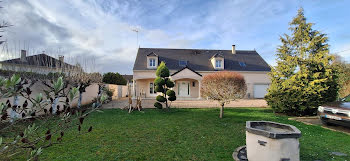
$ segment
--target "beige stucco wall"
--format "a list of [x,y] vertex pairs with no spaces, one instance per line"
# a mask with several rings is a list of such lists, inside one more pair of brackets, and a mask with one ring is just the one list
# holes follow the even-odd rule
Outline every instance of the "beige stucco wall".
[[[198,80],[190,79],[178,79],[180,80],[175,80],[175,85],[173,89],[175,91],[177,98],[182,99],[187,99],[188,97],[182,97],[178,95],[179,83],[179,82],[184,81],[188,81],[190,84],[190,95],[189,97],[192,98],[198,98],[199,96],[199,82]],[[193,82],[195,82],[195,86],[193,88]]]
[[121,95],[121,97],[126,97],[128,93],[127,89],[128,91],[127,85],[120,85],[110,84],[106,84],[106,86],[109,90],[113,91],[113,93],[112,100],[119,99]]
[[[235,71],[243,75],[246,81],[247,87],[247,93],[245,97],[246,98],[254,98],[253,93],[254,95],[254,85],[257,84],[270,84],[271,82],[267,72],[255,72],[239,71]],[[189,80],[192,82],[197,80],[196,87],[192,87],[192,83],[190,90],[191,98],[193,98],[197,99],[199,95],[199,83],[204,76],[215,72],[201,71],[197,71],[198,73],[202,75],[202,77],[201,77],[190,70],[186,69],[171,77],[176,83],[176,80]],[[151,70],[149,71],[134,71],[134,79],[136,82],[136,93],[138,94],[140,90],[140,89],[144,89],[144,91],[146,98],[149,97],[155,97],[155,95],[150,95],[149,92],[149,82],[153,81],[155,77],[156,79],[155,70]],[[178,86],[174,87],[174,90],[177,94],[177,87]],[[177,72],[172,70],[170,72],[171,74]]]

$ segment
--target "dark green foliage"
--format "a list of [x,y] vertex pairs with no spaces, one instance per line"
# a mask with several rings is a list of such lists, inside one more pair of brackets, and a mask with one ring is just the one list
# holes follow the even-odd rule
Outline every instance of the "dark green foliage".
[[127,81],[118,73],[108,72],[109,73],[105,73],[103,76],[103,83],[111,84],[122,85],[126,85],[127,83]]
[[170,101],[175,101],[176,100],[176,96],[175,95],[173,96],[169,96],[168,99]]
[[[156,92],[160,92],[163,94],[158,96],[157,95],[156,100],[160,102],[156,102],[158,103],[164,103],[167,109],[169,110],[168,100],[171,101],[175,101],[176,99],[175,92],[172,93],[169,89],[170,88],[174,87],[174,83],[170,80],[169,75],[169,71],[164,62],[160,62],[162,63],[158,66],[156,73],[157,77],[154,81],[155,86],[156,84],[155,90]],[[172,98],[170,99],[166,99],[167,97],[167,93],[169,92],[169,90],[172,95]],[[156,107],[160,105],[157,104],[157,106],[155,103],[155,107]]]
[[162,102],[162,103],[166,101],[166,98],[160,95],[159,94],[156,98],[156,99],[158,102]]
[[160,77],[157,77],[154,81],[155,86],[156,85],[163,86],[165,84],[165,80]]
[[156,76],[158,77],[160,77],[164,78],[169,77],[170,73],[168,68],[166,66],[164,62],[161,62],[161,63],[158,67],[156,71]]
[[338,90],[337,73],[332,67],[330,63],[333,57],[329,55],[329,48],[327,43],[328,39],[326,35],[312,29],[312,23],[307,23],[301,8],[296,16],[290,24],[291,36],[286,34],[281,38],[282,45],[277,48],[277,66],[272,68],[271,72],[269,73],[272,82],[265,98],[271,108],[277,112],[282,112],[291,115],[295,115],[299,116],[304,115],[315,115],[317,111],[317,107],[326,102],[334,101],[337,97]]
[[174,82],[169,79],[166,81],[166,86],[169,88],[173,88],[174,86]]
[[162,109],[162,104],[158,102],[155,102],[154,105],[156,108],[161,109]]
[[156,92],[164,92],[164,90],[163,86],[161,86],[157,85],[155,89]]
[[168,95],[170,97],[171,96],[175,96],[175,92],[172,90],[167,90],[166,95]]

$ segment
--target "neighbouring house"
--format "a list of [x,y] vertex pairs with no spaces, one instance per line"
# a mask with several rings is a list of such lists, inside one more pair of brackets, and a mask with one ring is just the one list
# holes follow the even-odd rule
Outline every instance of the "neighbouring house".
[[170,78],[176,83],[173,89],[176,93],[178,100],[190,100],[201,99],[200,90],[202,77],[208,74],[220,71],[232,71],[241,73],[245,78],[247,86],[247,93],[245,98],[263,98],[266,93],[271,81],[267,73],[272,69],[270,67],[265,61],[255,50],[236,50],[234,45],[232,45],[232,50],[219,50],[197,49],[177,49],[155,48],[139,48],[138,51],[133,69],[133,94],[137,96],[140,95],[144,98],[153,98],[157,96],[153,82],[156,77],[156,70],[161,61],[165,62],[170,71]]
[[125,74],[121,76],[127,81],[127,82],[132,83],[133,79],[133,75],[127,75]]
[[26,50],[21,50],[21,57],[19,58],[2,61],[0,63],[0,68],[1,70],[5,70],[19,72],[31,72],[40,74],[57,73],[63,73],[69,76],[75,75],[84,71],[82,69],[81,67],[72,65],[64,62],[64,56],[59,56],[59,58],[57,59],[50,56],[44,53],[36,55],[28,56]]

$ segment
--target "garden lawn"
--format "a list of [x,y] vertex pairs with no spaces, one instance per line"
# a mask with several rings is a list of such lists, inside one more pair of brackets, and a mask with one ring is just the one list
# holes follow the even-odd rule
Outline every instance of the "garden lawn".
[[[287,116],[276,116],[270,109],[254,108],[226,108],[223,119],[218,119],[219,109],[173,109],[169,112],[160,111],[155,109],[148,109],[143,112],[134,112],[129,114],[125,111],[114,109],[105,110],[101,113],[97,112],[90,115],[84,122],[84,131],[90,125],[94,126],[92,132],[75,138],[71,131],[65,134],[62,144],[45,149],[40,159],[45,160],[156,160],[232,160],[232,153],[236,148],[245,144],[245,122],[249,120],[266,120],[290,124],[294,125],[302,131],[302,137],[300,138],[301,160],[350,160],[350,136],[343,133],[331,131],[318,126],[308,125],[299,122],[288,120]],[[333,156],[330,152],[339,152],[347,154],[347,157]],[[74,132],[78,131],[74,128]]]

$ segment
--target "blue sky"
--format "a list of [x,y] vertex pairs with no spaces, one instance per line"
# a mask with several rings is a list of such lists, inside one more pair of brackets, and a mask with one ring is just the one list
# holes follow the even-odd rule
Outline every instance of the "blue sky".
[[[299,7],[303,7],[308,21],[314,23],[314,28],[328,35],[331,53],[337,53],[350,62],[350,22],[349,11],[350,1],[342,0],[318,0],[290,1],[260,0],[219,0],[215,1],[191,0],[151,0],[147,1],[135,0],[61,0],[57,1],[47,0],[4,0],[1,12],[3,19],[8,21],[15,26],[8,28],[4,38],[8,41],[6,48],[13,52],[4,52],[4,47],[0,48],[0,60],[18,56],[20,52],[14,49],[24,48],[29,50],[29,54],[37,54],[42,51],[53,56],[64,55],[67,61],[73,63],[79,62],[89,71],[110,72],[119,72],[123,74],[131,74],[134,60],[136,55],[138,45],[142,47],[177,48],[230,49],[233,43],[238,50],[256,50],[271,65],[275,64],[275,52],[278,45],[280,45],[279,36],[288,32],[288,24],[296,14]],[[139,43],[137,46],[136,33],[131,30],[136,28],[139,30]]]

